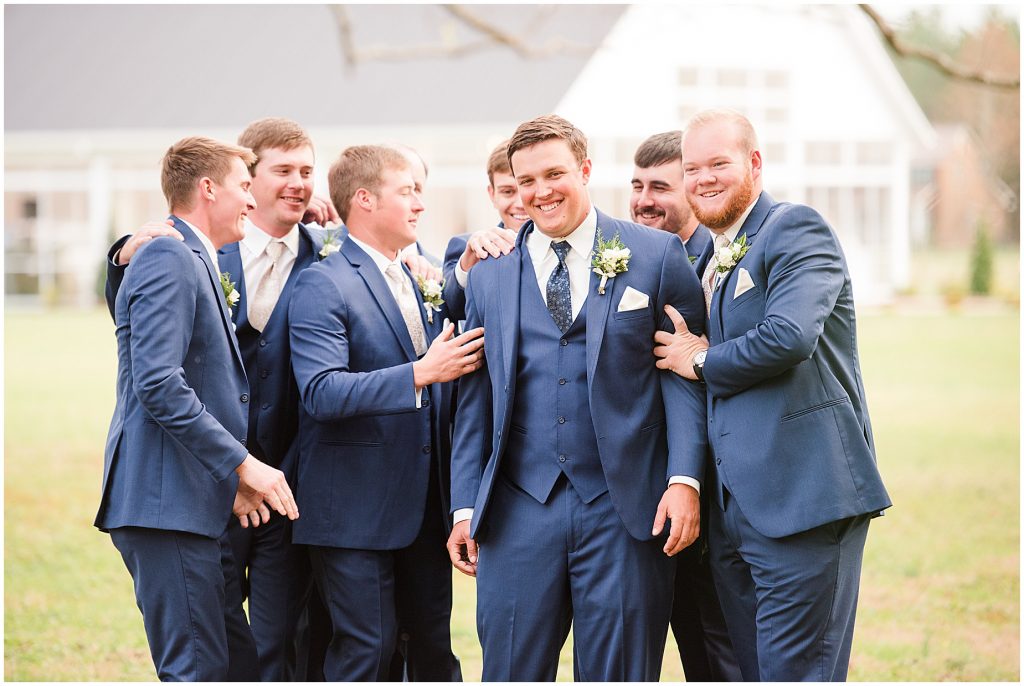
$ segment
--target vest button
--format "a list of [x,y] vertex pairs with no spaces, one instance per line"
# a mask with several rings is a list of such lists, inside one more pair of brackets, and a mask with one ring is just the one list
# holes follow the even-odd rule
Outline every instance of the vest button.
[[263,368],[260,372],[260,379],[264,379],[268,378],[269,374],[269,370]]
[[560,457],[558,458],[560,463],[563,463],[567,460],[566,455],[563,454],[558,456]]
[[568,343],[566,339],[561,339],[560,341],[560,345],[563,346],[567,346]]
[[425,454],[429,454],[431,451],[431,447],[428,443],[428,445],[424,445],[422,448],[422,452]]
[[564,424],[566,421],[565,417],[560,417],[562,416],[558,417],[558,423],[560,424]]
[[242,394],[240,397],[240,401],[243,403],[247,403],[249,399],[249,398],[248,394]]
[[270,408],[270,403],[264,403],[260,406],[262,410],[266,410]]
[[424,408],[429,407],[430,403],[430,402],[429,398],[425,397],[423,397],[421,403],[421,407]]
[[267,341],[264,339],[260,339],[259,343],[259,347],[264,347],[267,345]]

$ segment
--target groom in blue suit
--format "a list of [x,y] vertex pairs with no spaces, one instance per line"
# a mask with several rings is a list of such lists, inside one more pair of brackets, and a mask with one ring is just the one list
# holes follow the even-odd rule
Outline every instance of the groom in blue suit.
[[397,150],[381,146],[357,146],[346,149],[329,171],[330,195],[350,233],[337,253],[302,272],[289,308],[292,361],[301,401],[296,495],[306,515],[294,527],[293,542],[309,546],[314,576],[334,630],[323,671],[329,681],[387,681],[400,628],[409,634],[407,665],[409,680],[450,681],[460,674],[450,641],[451,572],[444,546],[448,530],[449,417],[448,381],[481,365],[482,329],[452,339],[453,325],[444,326],[445,309],[427,309],[419,288],[401,262],[400,249],[415,242],[418,217],[423,209],[407,159]]
[[823,218],[810,207],[776,202],[762,190],[761,161],[753,128],[745,117],[725,109],[696,114],[683,135],[682,152],[687,198],[699,220],[715,234],[715,247],[705,250],[704,284],[708,314],[708,343],[685,329],[696,320],[672,313],[678,332],[656,334],[658,366],[707,383],[707,427],[714,460],[708,478],[712,503],[709,534],[712,569],[743,676],[745,680],[820,681],[845,680],[848,668],[864,546],[869,520],[892,505],[879,474],[858,359],[855,316],[849,272],[838,239]]
[[223,534],[233,510],[245,526],[266,523],[270,507],[294,520],[298,513],[284,474],[260,461],[246,449],[249,388],[230,318],[232,299],[222,284],[216,249],[241,237],[246,214],[255,208],[248,165],[256,160],[251,150],[203,138],[187,138],[172,146],[163,159],[162,184],[181,241],[166,237],[154,239],[141,249],[128,269],[115,301],[119,363],[116,405],[105,452],[102,498],[94,525],[109,533],[131,574],[158,677],[163,680],[215,681],[254,676],[255,645],[240,606],[224,596],[228,577],[221,558],[230,559]]
[[[507,256],[478,262],[468,274],[467,327],[487,326],[486,369],[462,378],[452,463],[452,505],[456,522],[449,540],[449,554],[458,570],[477,577],[479,634],[483,650],[484,681],[554,681],[560,650],[573,624],[576,680],[658,680],[671,608],[674,555],[695,540],[699,526],[698,496],[706,451],[704,390],[695,384],[656,370],[648,341],[656,330],[671,325],[662,308],[669,303],[697,317],[702,311],[699,284],[676,237],[609,217],[593,208],[587,190],[591,168],[585,136],[569,122],[552,114],[520,125],[509,145],[509,160],[530,221],[520,230],[515,251]],[[607,280],[591,272],[591,252],[610,259],[599,239],[619,239],[629,251],[627,270],[609,271]]]

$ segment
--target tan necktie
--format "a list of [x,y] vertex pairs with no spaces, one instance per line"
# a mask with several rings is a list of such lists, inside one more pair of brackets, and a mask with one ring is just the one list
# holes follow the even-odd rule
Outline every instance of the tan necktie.
[[258,331],[263,331],[279,298],[283,283],[282,276],[283,270],[278,266],[286,246],[282,241],[272,240],[266,247],[265,252],[272,263],[257,286],[251,297],[249,307],[249,323]]
[[390,263],[385,272],[391,290],[398,304],[405,322],[417,356],[421,356],[428,350],[418,301],[412,289],[411,281],[397,263]]
[[718,278],[717,271],[718,262],[717,257],[717,250],[728,245],[731,241],[723,234],[715,236],[713,254],[706,267],[702,280],[702,284],[706,302],[707,312],[710,314],[711,303],[714,289],[717,285]]

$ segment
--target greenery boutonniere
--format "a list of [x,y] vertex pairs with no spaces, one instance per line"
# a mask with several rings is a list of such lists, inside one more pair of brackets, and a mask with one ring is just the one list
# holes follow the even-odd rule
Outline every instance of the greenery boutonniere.
[[426,311],[428,322],[433,324],[433,312],[439,312],[445,301],[441,298],[444,281],[439,282],[433,279],[425,279],[421,276],[417,276],[417,281],[418,287],[423,298],[424,308]]
[[330,255],[340,250],[340,242],[337,237],[338,229],[328,229],[325,233],[324,242],[318,254],[321,260],[326,258]]
[[240,298],[240,294],[235,287],[235,282],[231,281],[231,276],[229,272],[221,272],[219,276],[220,282],[225,300],[230,313],[233,308],[238,302]]
[[734,268],[740,259],[746,254],[750,247],[747,243],[747,237],[745,233],[737,240],[728,245],[718,248],[715,252],[715,258],[717,262],[715,269],[717,273],[724,275]]
[[617,232],[612,239],[605,241],[599,228],[597,235],[597,245],[594,251],[592,263],[593,272],[602,277],[598,289],[599,294],[604,295],[608,279],[613,278],[618,274],[628,271],[628,263],[632,253],[622,242]]

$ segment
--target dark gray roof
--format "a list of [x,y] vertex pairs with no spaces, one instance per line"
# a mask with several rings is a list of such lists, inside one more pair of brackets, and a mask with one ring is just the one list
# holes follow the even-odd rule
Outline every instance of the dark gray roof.
[[[467,5],[468,10],[532,45],[542,45],[554,37],[590,46],[592,50],[543,58],[525,58],[498,44],[461,56],[368,62],[346,69],[333,13],[326,5],[6,5],[5,11],[5,130],[40,130],[211,127],[240,128],[258,116],[288,116],[309,127],[414,123],[420,124],[518,121],[551,111],[624,9],[623,5]],[[476,41],[481,37],[437,5],[351,5],[346,7],[357,49],[437,45],[454,36],[458,42]]]

